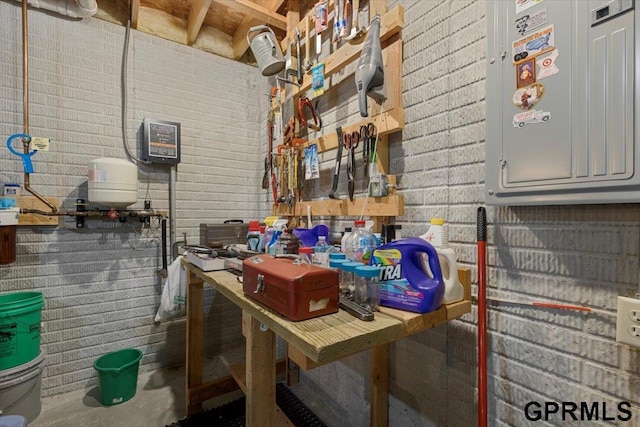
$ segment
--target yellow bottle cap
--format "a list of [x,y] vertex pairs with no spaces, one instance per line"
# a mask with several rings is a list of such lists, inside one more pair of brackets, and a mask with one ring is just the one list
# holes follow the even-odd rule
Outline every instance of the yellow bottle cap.
[[264,219],[264,223],[268,226],[273,226],[274,222],[278,219],[279,219],[279,216],[269,216]]
[[445,220],[442,218],[432,218],[430,221],[431,224],[434,225],[443,225],[445,224]]

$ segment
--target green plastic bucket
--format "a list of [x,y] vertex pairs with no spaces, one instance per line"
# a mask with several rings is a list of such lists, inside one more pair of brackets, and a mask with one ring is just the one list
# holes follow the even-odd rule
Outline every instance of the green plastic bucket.
[[136,393],[139,362],[143,355],[141,351],[137,349],[124,349],[100,356],[94,363],[94,367],[97,372],[98,380],[98,387],[100,391],[100,400],[103,405],[109,406],[125,402],[133,397]]
[[44,305],[44,298],[42,292],[20,292],[0,295],[0,370],[9,369],[30,362],[40,354],[40,341],[41,310]]

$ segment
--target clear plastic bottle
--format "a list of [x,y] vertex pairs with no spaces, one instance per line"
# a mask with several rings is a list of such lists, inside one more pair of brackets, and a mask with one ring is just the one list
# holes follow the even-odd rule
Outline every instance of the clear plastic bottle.
[[379,284],[380,267],[374,266],[360,266],[355,268],[355,285],[354,302],[372,311],[377,311],[380,300],[380,282]]
[[313,249],[313,253],[312,264],[324,267],[329,267],[329,252],[328,254],[329,246],[325,236],[319,236],[316,245]]
[[346,253],[346,240],[350,235],[352,232],[352,227],[346,227],[342,237],[341,240],[341,251],[344,253]]
[[348,259],[359,262],[363,264],[367,264],[372,253],[376,246],[375,239],[371,233],[365,227],[365,220],[356,220],[354,223],[354,230],[345,241],[346,249],[345,253]]

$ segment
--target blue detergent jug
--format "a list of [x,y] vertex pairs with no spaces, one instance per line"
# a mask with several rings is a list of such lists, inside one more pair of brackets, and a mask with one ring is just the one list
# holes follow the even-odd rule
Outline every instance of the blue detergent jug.
[[[375,249],[369,263],[380,267],[380,305],[407,311],[426,313],[436,310],[440,305],[445,290],[443,277],[436,250],[432,245],[420,238],[407,238],[389,243]],[[422,254],[427,254],[432,277],[425,272]]]

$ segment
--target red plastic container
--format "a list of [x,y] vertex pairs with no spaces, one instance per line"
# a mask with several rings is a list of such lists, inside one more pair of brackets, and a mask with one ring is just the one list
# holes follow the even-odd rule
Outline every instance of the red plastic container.
[[279,258],[266,254],[262,254],[246,259],[243,263],[243,293],[265,306],[294,321],[299,321],[337,312],[339,299],[338,273],[332,270],[300,262],[287,258]]

